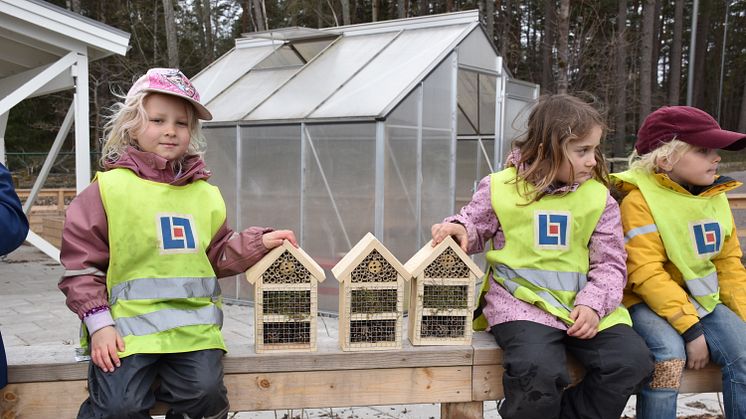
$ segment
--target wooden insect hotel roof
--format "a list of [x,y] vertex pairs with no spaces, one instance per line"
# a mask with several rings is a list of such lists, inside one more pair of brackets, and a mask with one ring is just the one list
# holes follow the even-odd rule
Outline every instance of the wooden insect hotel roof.
[[302,248],[293,246],[289,241],[285,240],[281,245],[273,249],[258,262],[251,267],[246,273],[246,278],[251,284],[255,284],[264,273],[275,261],[281,254],[287,251],[307,269],[313,278],[320,282],[324,282],[325,276],[324,269],[306,253]]
[[461,248],[452,237],[448,236],[435,247],[432,246],[432,239],[428,244],[424,246],[404,264],[404,268],[411,273],[412,277],[420,277],[425,269],[440,255],[449,247],[468,268],[471,274],[478,278],[484,276],[483,272]]
[[369,232],[331,269],[334,276],[340,283],[350,278],[351,272],[374,250],[378,252],[397,272],[403,279],[408,280],[411,278],[411,274],[381,242],[377,240],[373,234]]

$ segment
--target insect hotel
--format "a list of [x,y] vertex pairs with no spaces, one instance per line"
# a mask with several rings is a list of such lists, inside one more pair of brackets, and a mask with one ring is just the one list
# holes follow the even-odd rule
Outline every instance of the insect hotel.
[[372,234],[368,233],[332,268],[332,272],[339,283],[339,332],[340,346],[343,351],[368,350],[378,350],[401,348],[404,289],[404,281],[411,277],[401,264]]
[[316,351],[317,333],[316,327],[317,309],[317,284],[326,278],[323,269],[301,249],[293,246],[286,239],[282,245],[275,248],[246,272],[247,281],[255,285],[255,349],[257,353],[269,351],[300,352]]
[[474,304],[474,286],[477,278],[483,277],[483,273],[450,236],[433,248],[432,241],[420,249],[405,265],[405,269],[412,274],[408,330],[410,342],[414,345],[470,345],[472,334],[472,319]]

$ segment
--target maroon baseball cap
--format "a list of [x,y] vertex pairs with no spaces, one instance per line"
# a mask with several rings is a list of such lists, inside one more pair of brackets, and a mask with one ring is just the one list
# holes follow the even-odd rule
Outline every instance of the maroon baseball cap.
[[638,132],[635,149],[639,155],[647,154],[675,138],[694,146],[714,149],[739,150],[746,147],[746,134],[721,129],[717,121],[704,111],[693,107],[685,106],[669,106],[660,108],[647,116]]

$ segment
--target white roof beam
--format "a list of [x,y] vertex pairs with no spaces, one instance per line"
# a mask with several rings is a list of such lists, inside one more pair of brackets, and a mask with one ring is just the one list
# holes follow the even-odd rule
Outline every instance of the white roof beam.
[[[34,76],[17,86],[17,82],[25,79],[17,77],[23,73],[15,76],[0,80],[0,97],[6,91],[14,87],[11,92],[0,99],[0,114],[7,112],[14,106],[38,90],[40,86],[44,86],[64,71],[70,68],[78,60],[78,54],[75,52],[70,52],[56,62],[48,66]],[[8,79],[14,79],[7,82]]]

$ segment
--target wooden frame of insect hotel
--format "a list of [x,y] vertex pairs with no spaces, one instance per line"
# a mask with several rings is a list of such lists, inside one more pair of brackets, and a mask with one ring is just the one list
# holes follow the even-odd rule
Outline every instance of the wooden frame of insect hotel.
[[410,280],[410,275],[397,259],[371,233],[367,233],[332,269],[332,273],[339,282],[339,344],[342,351],[369,350],[382,350],[402,347],[402,329],[404,290],[404,281]]
[[409,311],[408,335],[412,345],[467,345],[471,344],[475,288],[476,279],[483,277],[483,273],[450,236],[434,247],[429,242],[405,263],[405,267],[412,275]]
[[318,301],[317,284],[325,279],[324,270],[300,248],[295,247],[286,240],[281,245],[275,248],[246,272],[247,281],[255,285],[255,307],[254,311],[255,349],[257,353],[269,351],[294,352],[308,352],[316,350]]

